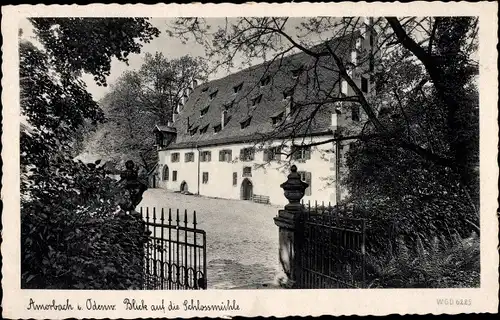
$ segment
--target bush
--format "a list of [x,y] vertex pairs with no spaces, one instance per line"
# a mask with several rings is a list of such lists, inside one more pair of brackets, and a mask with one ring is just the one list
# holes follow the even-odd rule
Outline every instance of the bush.
[[[148,237],[142,221],[133,216],[117,211],[114,181],[106,177],[105,172],[93,164],[87,165],[60,158],[45,169],[35,169],[23,185],[24,197],[21,208],[21,287],[27,289],[133,289],[141,287],[142,277],[142,263],[143,245]],[[51,176],[46,172],[55,172],[56,168],[60,171],[73,171],[78,173],[70,176],[61,174]]]
[[447,240],[443,237],[435,237],[430,246],[425,246],[421,240],[417,240],[416,250],[412,250],[403,240],[397,241],[396,255],[390,252],[385,255],[367,255],[367,276],[369,287],[374,288],[445,288],[478,287],[480,283],[480,242],[478,237],[474,232],[469,238],[462,238],[456,233],[451,240]]

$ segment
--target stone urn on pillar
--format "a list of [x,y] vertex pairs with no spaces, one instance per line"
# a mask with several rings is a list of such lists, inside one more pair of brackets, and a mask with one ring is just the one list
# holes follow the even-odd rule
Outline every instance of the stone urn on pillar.
[[286,278],[279,281],[281,285],[288,288],[297,288],[297,281],[300,274],[299,254],[301,249],[303,227],[303,217],[304,209],[300,202],[304,195],[308,184],[302,181],[295,165],[292,165],[290,173],[287,180],[279,186],[284,190],[284,195],[287,199],[289,203],[285,205],[284,210],[279,210],[278,216],[274,218],[275,223],[279,228],[279,259],[281,266]]

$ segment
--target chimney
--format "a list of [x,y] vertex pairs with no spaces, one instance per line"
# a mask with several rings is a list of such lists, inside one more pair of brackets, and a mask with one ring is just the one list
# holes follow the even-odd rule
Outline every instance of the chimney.
[[221,114],[221,128],[223,129],[225,126],[227,119],[227,110],[223,110]]

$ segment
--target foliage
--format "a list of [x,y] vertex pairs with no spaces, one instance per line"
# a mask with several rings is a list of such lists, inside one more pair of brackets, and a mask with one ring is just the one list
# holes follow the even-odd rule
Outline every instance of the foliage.
[[480,242],[478,237],[474,234],[467,238],[463,238],[455,234],[451,239],[447,240],[443,237],[434,237],[432,243],[425,245],[419,240],[416,250],[411,250],[404,241],[399,241],[396,246],[397,254],[393,254],[389,251],[385,254],[368,255],[367,263],[369,287],[374,288],[446,288],[479,287],[480,281]]
[[23,288],[64,289],[127,289],[141,287],[142,247],[146,238],[145,227],[134,217],[116,211],[115,182],[106,176],[104,169],[94,164],[83,164],[61,156],[51,161],[49,166],[31,169],[29,179],[32,184],[29,190],[29,198],[25,196],[22,202],[21,219],[22,223],[21,236],[21,283]]
[[185,90],[191,86],[194,78],[200,81],[204,80],[203,72],[204,62],[186,55],[178,59],[169,60],[160,53],[153,55],[146,53],[143,64],[138,72],[132,71],[125,72],[112,86],[100,103],[105,113],[106,123],[98,126],[97,132],[86,141],[86,149],[89,153],[107,158],[116,163],[131,159],[149,171],[157,161],[157,152],[154,146],[154,140],[153,129],[156,124],[166,124],[172,120],[172,115]]
[[[137,51],[140,44],[135,42],[139,36],[136,32],[124,33],[129,27],[142,34],[143,27],[151,31],[150,25],[141,19],[118,19],[123,29],[106,27],[105,19],[37,19],[32,20],[39,38],[46,48],[39,48],[25,41],[20,41],[20,65],[21,113],[23,117],[21,128],[21,274],[22,288],[126,288],[139,285],[137,271],[140,266],[139,251],[145,230],[139,221],[116,217],[116,188],[98,161],[94,165],[73,161],[74,151],[79,141],[79,133],[87,122],[93,125],[104,120],[104,114],[78,77],[80,70],[91,73],[102,81],[109,70],[106,65],[111,57]],[[119,40],[116,44],[112,40],[116,35]],[[89,50],[94,52],[95,56],[89,55]],[[83,30],[88,33],[79,34]]]
[[92,74],[98,84],[106,85],[105,77],[110,74],[111,58],[115,57],[120,61],[127,62],[129,53],[139,53],[143,43],[148,43],[161,32],[154,27],[144,18],[30,18],[31,23],[35,26],[35,33],[46,49],[48,55],[56,61],[61,70],[67,70],[78,73],[85,72]]
[[[478,184],[479,150],[478,137],[479,127],[479,100],[471,61],[464,61],[471,54],[462,48],[457,52],[454,45],[447,44],[449,31],[440,29],[465,24],[466,30],[471,21],[441,20],[436,28],[436,46],[433,50],[441,50],[438,54],[452,60],[454,56],[462,62],[452,63],[440,72],[440,76],[448,87],[462,97],[459,105],[451,106],[444,102],[435,86],[429,85],[424,65],[415,62],[415,58],[404,51],[396,51],[386,57],[383,64],[392,66],[390,75],[382,71],[376,75],[377,95],[372,103],[382,106],[378,114],[378,120],[389,134],[360,141],[349,152],[346,163],[349,170],[345,182],[351,194],[350,202],[357,207],[358,213],[369,220],[369,244],[375,252],[386,246],[386,238],[404,237],[410,246],[414,246],[418,237],[430,239],[443,232],[447,237],[456,232],[464,236],[473,231],[479,233],[479,189]],[[431,152],[432,156],[415,156],[415,151],[400,145],[397,137],[401,137]],[[364,133],[373,134],[377,131],[372,125],[367,125]],[[468,148],[457,155],[457,141]],[[455,74],[460,74],[460,80],[455,80]]]

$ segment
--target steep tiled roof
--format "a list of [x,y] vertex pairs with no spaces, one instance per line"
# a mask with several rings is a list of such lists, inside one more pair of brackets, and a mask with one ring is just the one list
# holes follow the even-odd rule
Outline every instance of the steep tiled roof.
[[[301,52],[273,61],[258,65],[201,85],[193,91],[179,113],[174,125],[177,130],[177,140],[168,148],[175,148],[233,142],[246,142],[254,140],[261,135],[276,131],[276,124],[273,124],[272,118],[284,112],[291,99],[284,99],[284,92],[292,92],[293,100],[301,105],[290,117],[298,124],[301,119],[307,118],[317,106],[314,102],[324,100],[325,92],[333,91],[337,94],[340,90],[337,69],[331,57],[327,56],[317,59]],[[331,124],[331,113],[334,109],[334,105],[324,105],[319,110],[312,122],[286,130],[279,130],[278,136],[286,136],[291,134],[298,135],[312,135],[327,132]],[[330,44],[338,56],[348,59],[356,38],[351,33],[350,35],[332,40]],[[228,123],[218,132],[214,134],[214,128],[221,123],[223,110],[227,110]],[[310,50],[317,52],[327,50],[323,43]],[[270,82],[262,86],[263,80],[270,75]],[[243,129],[241,123],[249,120],[250,124]],[[235,90],[242,83],[242,87]]]

